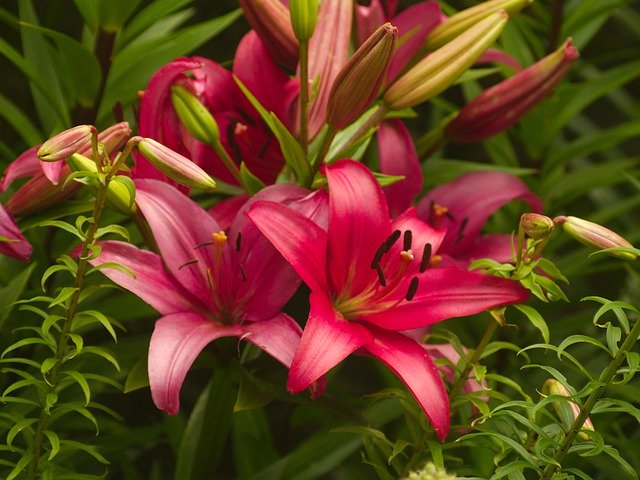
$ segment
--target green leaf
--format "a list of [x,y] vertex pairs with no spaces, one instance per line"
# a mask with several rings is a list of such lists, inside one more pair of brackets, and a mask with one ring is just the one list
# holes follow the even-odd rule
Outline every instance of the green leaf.
[[91,446],[83,443],[65,439],[59,441],[62,448],[71,448],[71,449],[83,451],[91,456],[99,462],[104,465],[108,465],[110,462],[97,451],[97,447]]
[[49,441],[51,448],[48,458],[48,460],[52,460],[56,456],[60,449],[60,441],[58,435],[54,432],[50,430],[46,430],[43,432]]
[[125,382],[124,393],[129,393],[139,389],[149,387],[148,369],[147,356],[145,355],[136,362],[130,370]]
[[82,241],[84,241],[84,236],[73,226],[66,222],[55,220],[47,220],[49,221],[44,221],[32,226],[37,227],[43,227],[50,226],[54,227],[59,228],[72,234],[78,238]]
[[0,330],[3,330],[4,323],[9,316],[14,306],[14,302],[18,300],[23,293],[33,272],[36,267],[37,263],[33,263],[12,278],[4,287],[0,288]]
[[110,225],[104,227],[98,228],[95,235],[96,240],[99,239],[103,236],[109,234],[114,234],[119,236],[123,238],[130,243],[130,236],[128,230],[124,226],[118,225]]
[[93,346],[83,348],[81,353],[84,354],[89,353],[97,355],[103,358],[113,365],[118,372],[120,369],[118,362],[108,350],[101,347]]
[[242,183],[245,187],[250,195],[255,194],[267,186],[264,183],[250,171],[243,161],[240,166],[240,176]]
[[549,343],[549,330],[547,325],[544,319],[540,313],[532,307],[527,305],[519,304],[515,304],[514,307],[518,310],[523,313],[532,324],[535,327],[542,333],[543,339],[545,343]]
[[97,14],[100,27],[107,32],[116,32],[121,29],[125,22],[135,11],[141,0],[97,0]]
[[23,140],[26,145],[35,145],[41,143],[44,136],[38,129],[26,113],[13,103],[6,97],[0,93],[0,115],[8,124],[12,126],[15,131]]
[[11,447],[13,441],[17,435],[25,429],[26,429],[38,422],[38,418],[26,418],[16,423],[8,432],[6,442],[7,446]]
[[518,176],[523,176],[535,173],[535,169],[530,169],[514,167],[499,166],[474,162],[458,160],[431,159],[427,162],[425,162],[422,168],[426,186],[436,186],[453,180],[467,173],[481,171],[494,171],[508,173]]
[[147,29],[151,27],[165,17],[192,3],[193,0],[156,0],[147,6],[132,19],[121,32],[117,41],[116,50],[122,45],[127,45],[135,38],[143,33]]
[[214,370],[212,379],[198,399],[190,417],[180,445],[174,479],[207,480],[211,478],[211,472],[215,470],[222,457],[224,447],[231,427],[233,406],[237,395],[229,370],[219,367]]
[[98,311],[94,310],[85,310],[78,313],[74,318],[74,322],[78,322],[74,325],[74,329],[84,325],[93,321],[96,321],[102,325],[109,333],[117,343],[117,335],[113,327],[112,323],[105,315]]
[[575,8],[568,10],[562,24],[562,31],[560,38],[572,37],[574,41],[579,48],[585,47],[586,45],[613,13],[617,9],[624,5],[632,2],[632,0],[583,0],[572,4]]
[[71,377],[79,385],[82,390],[85,397],[85,407],[89,405],[91,396],[91,392],[88,383],[82,374],[76,371],[71,370],[69,371],[64,371],[64,375]]
[[31,462],[33,459],[33,453],[27,452],[22,455],[20,459],[12,470],[5,479],[8,480],[13,480],[17,478],[22,472]]
[[54,300],[49,304],[49,308],[54,307],[52,306],[60,305],[66,302],[73,294],[79,290],[77,287],[63,287],[60,292]]
[[234,458],[237,470],[238,478],[250,478],[279,459],[280,455],[274,444],[268,419],[263,409],[257,408],[240,412],[233,413],[233,427],[232,434]]

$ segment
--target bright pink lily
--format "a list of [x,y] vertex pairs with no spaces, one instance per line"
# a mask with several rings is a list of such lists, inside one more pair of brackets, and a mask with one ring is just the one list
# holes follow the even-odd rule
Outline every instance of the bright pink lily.
[[271,202],[256,202],[247,215],[290,263],[311,290],[309,318],[292,362],[287,387],[292,392],[302,391],[358,348],[378,358],[402,379],[427,414],[440,439],[447,437],[449,426],[449,405],[444,385],[428,353],[416,341],[399,332],[435,323],[448,318],[473,314],[496,306],[525,300],[528,294],[515,282],[461,269],[428,269],[432,254],[437,252],[446,232],[433,229],[408,213],[391,220],[384,194],[370,171],[363,165],[351,160],[340,160],[326,167],[330,204],[327,231],[288,207]]
[[443,241],[440,252],[466,264],[478,258],[491,258],[497,261],[506,262],[513,260],[513,248],[510,234],[480,234],[487,219],[501,207],[514,200],[519,200],[528,204],[532,211],[538,213],[542,211],[542,204],[539,198],[533,194],[522,180],[510,174],[499,172],[473,172],[431,190],[418,204],[418,217],[437,228],[447,227],[447,233]]
[[[155,180],[138,180],[136,199],[138,206],[148,221],[158,245],[161,256],[126,243],[114,241],[101,242],[101,255],[91,263],[96,265],[115,261],[130,269],[136,276],[131,276],[119,270],[104,268],[103,272],[116,283],[137,295],[161,314],[151,337],[149,353],[149,379],[153,400],[159,408],[171,414],[179,411],[179,391],[189,368],[203,348],[212,341],[221,337],[237,337],[251,342],[288,367],[300,339],[300,328],[293,319],[279,311],[299,286],[299,279],[280,255],[250,222],[242,215],[238,215],[226,235],[208,213],[172,186]],[[302,197],[308,193],[303,188],[281,185],[264,189],[248,202],[247,209],[253,201],[262,199],[283,200]]]
[[27,241],[10,215],[0,203],[0,254],[7,255],[21,260],[28,261],[33,249],[32,245]]
[[[234,81],[232,73],[213,61],[202,57],[178,59],[164,66],[153,75],[142,98],[140,107],[139,132],[141,136],[155,139],[175,151],[189,158],[215,177],[230,183],[237,183],[211,148],[195,140],[181,125],[171,103],[171,87],[175,84],[181,85],[199,98],[213,115],[219,127],[221,141],[226,150],[237,163],[244,161],[251,172],[266,183],[272,183],[285,163],[277,141],[270,133],[258,114]],[[298,85],[279,68],[269,55],[264,45],[253,30],[242,39],[236,52],[233,68],[233,72],[249,89],[267,110],[272,111],[287,125],[291,128],[290,107],[298,91]],[[160,174],[142,158],[136,168],[137,177],[161,178]]]

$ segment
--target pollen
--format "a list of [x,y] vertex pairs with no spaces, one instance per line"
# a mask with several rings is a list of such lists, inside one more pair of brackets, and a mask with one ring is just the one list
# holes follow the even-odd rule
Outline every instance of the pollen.
[[238,136],[242,135],[243,134],[248,131],[248,126],[240,122],[239,122],[235,124],[234,129],[234,134]]
[[433,203],[432,207],[432,211],[434,216],[434,220],[438,220],[443,217],[448,215],[449,214],[449,210],[448,208],[437,203]]
[[214,245],[217,246],[221,246],[225,244],[227,240],[227,237],[224,231],[220,231],[212,234],[212,240]]
[[438,266],[441,262],[442,261],[442,257],[439,255],[435,255],[430,259],[429,266],[434,267]]
[[404,250],[400,252],[401,260],[406,263],[409,263],[414,260],[414,256],[412,250],[408,249],[410,250]]

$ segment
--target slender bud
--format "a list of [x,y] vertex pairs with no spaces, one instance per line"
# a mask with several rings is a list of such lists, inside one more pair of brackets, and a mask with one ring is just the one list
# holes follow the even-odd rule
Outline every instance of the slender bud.
[[56,135],[42,144],[36,155],[43,161],[51,162],[63,159],[78,151],[82,150],[85,145],[90,142],[92,136],[96,131],[95,127],[88,125],[80,125],[64,131]]
[[509,15],[502,11],[493,14],[484,19],[451,41],[422,60],[397,80],[387,91],[383,97],[384,101],[388,108],[396,110],[414,106],[428,100],[437,95],[448,87],[473,64],[476,60],[499,36],[507,22]]
[[294,33],[289,12],[280,0],[239,0],[240,5],[250,26],[256,31],[271,55],[276,61],[290,70],[294,70],[298,61],[299,48],[298,41]]
[[[131,136],[131,129],[128,122],[119,122],[107,128],[98,134],[98,141],[103,144],[105,152],[110,155],[112,153],[119,150],[127,141]],[[90,153],[91,149],[90,148],[86,148],[78,153]]]
[[216,188],[215,181],[203,170],[192,161],[154,140],[149,138],[134,137],[132,140],[137,142],[139,152],[157,168],[172,179],[185,186],[192,188],[206,190],[211,190]]
[[555,225],[552,219],[544,215],[535,213],[524,213],[520,219],[520,226],[528,237],[535,239],[541,239],[546,237],[551,234],[555,227]]
[[[604,249],[616,247],[633,247],[628,241],[616,233],[600,225],[577,217],[569,216],[560,216],[553,219],[555,224],[561,224],[566,232],[575,239],[584,244],[599,249]],[[623,259],[630,260],[634,260],[638,257],[632,253],[624,252],[610,252],[610,255]]]
[[[569,424],[573,423],[580,413],[580,409],[577,404],[569,400],[568,403],[560,402],[553,402],[553,405],[559,417],[568,417],[563,419]],[[570,394],[564,385],[555,379],[547,379],[543,386],[543,395],[556,395],[565,397],[569,397]],[[590,418],[587,417],[581,429],[582,430],[587,430],[594,431],[594,428]],[[590,437],[585,433],[581,432],[577,434],[584,440],[588,440]],[[565,409],[568,404],[569,409]]]
[[488,16],[501,10],[505,11],[512,17],[525,7],[533,3],[533,0],[490,0],[459,12],[438,25],[430,32],[425,41],[425,47],[429,50],[434,50],[444,45],[468,29]]
[[531,109],[551,93],[562,80],[569,70],[574,61],[579,57],[577,50],[569,38],[559,49],[528,68],[490,88],[483,92],[461,109],[456,118],[447,125],[445,132],[451,140],[459,142],[469,142],[482,140],[511,127],[517,122]]
[[337,76],[333,83],[329,96],[327,111],[327,123],[338,130],[345,127],[363,113],[377,96],[379,92],[394,53],[397,36],[397,28],[388,23],[380,27],[365,41],[344,66]]
[[181,122],[192,136],[198,141],[208,145],[212,145],[219,142],[219,129],[215,120],[211,114],[198,98],[186,89],[178,85],[172,86],[171,102]]
[[318,8],[318,0],[289,0],[289,7],[291,19],[291,22],[295,35],[300,42],[305,42],[309,40],[314,33],[317,18]]

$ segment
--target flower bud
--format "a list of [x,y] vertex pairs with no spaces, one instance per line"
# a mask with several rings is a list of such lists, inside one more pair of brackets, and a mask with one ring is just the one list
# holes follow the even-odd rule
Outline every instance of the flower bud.
[[208,145],[212,145],[219,142],[219,129],[215,120],[211,114],[198,98],[186,89],[178,85],[173,85],[171,97],[172,104],[181,122],[192,136],[198,141]]
[[95,127],[88,125],[79,125],[58,134],[43,143],[37,152],[37,156],[44,161],[51,162],[63,159],[80,150],[88,143],[95,132]]
[[384,101],[388,108],[396,110],[414,106],[427,100],[437,95],[449,86],[473,64],[476,60],[499,36],[507,22],[509,15],[502,11],[491,15],[479,22],[451,41],[422,60],[397,80],[387,91],[383,97]]
[[365,41],[344,66],[337,76],[333,83],[329,96],[327,111],[327,123],[337,129],[342,129],[362,114],[376,97],[385,78],[387,70],[393,56],[397,37],[397,28],[388,23],[380,27]]
[[293,71],[298,63],[299,45],[292,27],[289,11],[280,0],[239,0],[240,5],[250,26],[255,30],[276,62]]
[[313,34],[316,24],[318,9],[318,0],[289,0],[289,7],[292,25],[296,38],[301,42],[309,40]]
[[211,190],[216,188],[215,181],[203,170],[193,162],[185,157],[152,139],[137,137],[137,144],[139,152],[157,168],[172,179],[185,186],[196,189]]
[[[571,216],[561,216],[554,218],[554,223],[562,225],[564,230],[575,239],[584,244],[599,249],[604,249],[616,247],[633,247],[628,241],[616,233],[603,226],[580,218]],[[629,260],[634,260],[638,257],[632,253],[624,252],[610,252],[609,254],[618,258]]]
[[469,142],[482,140],[509,128],[522,118],[528,111],[550,94],[561,81],[579,55],[570,38],[557,50],[528,68],[490,88],[483,92],[461,109],[456,118],[448,124],[445,131],[447,136],[451,139],[458,142]]
[[[107,128],[98,134],[98,141],[103,144],[105,152],[109,155],[114,152],[118,151],[127,141],[131,136],[131,129],[128,122],[119,122]],[[78,153],[86,154],[91,152],[90,146],[88,149],[84,149]]]
[[552,219],[544,215],[535,213],[524,213],[520,219],[520,226],[526,235],[533,239],[541,239],[546,237],[551,234],[551,233],[555,227],[555,225]]
[[[560,382],[554,379],[547,379],[543,386],[543,394],[548,396],[551,395],[556,395],[565,397],[569,397],[570,394],[564,385]],[[567,423],[573,423],[580,413],[580,409],[577,404],[569,400],[568,405],[570,409],[571,418],[566,418]],[[567,404],[559,402],[553,402],[554,408],[560,417],[570,414],[563,409],[563,405],[566,406]],[[582,430],[587,430],[594,431],[594,428],[590,418],[587,417],[581,429]],[[588,440],[589,436],[586,434],[581,432],[577,434],[584,440]]]
[[444,45],[483,19],[492,14],[503,10],[508,13],[511,17],[533,2],[533,0],[490,0],[459,12],[438,25],[430,32],[425,41],[425,47],[430,50],[434,50]]

